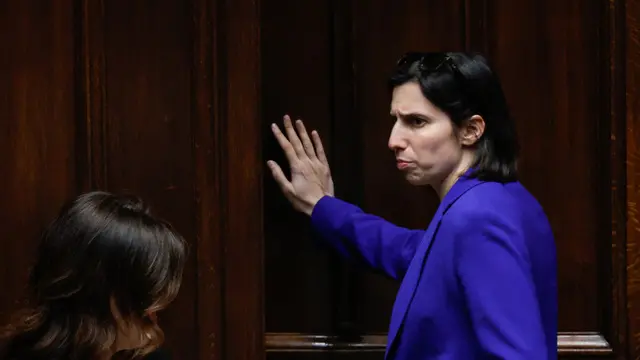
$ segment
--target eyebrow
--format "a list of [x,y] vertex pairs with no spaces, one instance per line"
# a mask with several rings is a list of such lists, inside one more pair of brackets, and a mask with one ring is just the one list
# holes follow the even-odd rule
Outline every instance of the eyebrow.
[[402,117],[415,117],[427,120],[431,120],[432,119],[430,116],[420,113],[412,112],[403,114],[399,114],[396,112],[390,112],[390,116],[393,117],[401,116]]

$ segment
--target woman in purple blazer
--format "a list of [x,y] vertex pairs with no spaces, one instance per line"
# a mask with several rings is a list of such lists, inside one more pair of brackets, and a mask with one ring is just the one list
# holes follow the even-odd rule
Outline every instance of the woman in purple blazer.
[[401,228],[334,197],[333,184],[327,160],[318,133],[313,131],[310,138],[301,120],[293,125],[288,116],[284,120],[285,136],[274,123],[272,130],[287,157],[291,171],[291,180],[287,179],[279,166],[271,160],[268,164],[283,193],[297,210],[311,216],[311,223],[327,242],[346,257],[382,271],[401,282],[390,320],[386,359],[409,360],[437,359],[466,360],[477,359],[540,360],[557,358],[557,302],[556,253],[553,234],[544,211],[534,197],[518,182],[516,165],[518,152],[516,132],[498,78],[482,56],[457,53],[409,53],[399,61],[390,82],[392,94],[390,112],[394,120],[388,144],[408,182],[417,186],[432,186],[442,202],[426,231]]

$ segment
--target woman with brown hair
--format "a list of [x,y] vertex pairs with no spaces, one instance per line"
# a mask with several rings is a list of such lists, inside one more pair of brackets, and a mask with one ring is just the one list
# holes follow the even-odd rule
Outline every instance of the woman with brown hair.
[[44,233],[39,246],[36,261],[29,278],[30,306],[18,314],[15,320],[5,331],[0,349],[0,360],[84,360],[139,357],[153,352],[163,341],[163,333],[156,322],[156,313],[169,305],[177,295],[187,254],[184,240],[168,223],[152,215],[140,199],[129,196],[119,196],[104,192],[92,192],[80,196],[63,207],[60,213]]

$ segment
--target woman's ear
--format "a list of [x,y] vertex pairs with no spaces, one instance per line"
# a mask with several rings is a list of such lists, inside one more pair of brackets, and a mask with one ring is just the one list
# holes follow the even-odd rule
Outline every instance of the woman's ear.
[[112,295],[109,300],[110,309],[113,317],[119,325],[123,320],[122,315],[119,309],[118,310],[117,302],[114,296]]
[[148,318],[155,324],[157,324],[157,315],[155,311],[148,311],[147,314]]
[[467,146],[473,146],[481,138],[484,133],[485,129],[485,122],[483,118],[479,115],[473,115],[463,124],[459,133],[459,138],[462,145]]

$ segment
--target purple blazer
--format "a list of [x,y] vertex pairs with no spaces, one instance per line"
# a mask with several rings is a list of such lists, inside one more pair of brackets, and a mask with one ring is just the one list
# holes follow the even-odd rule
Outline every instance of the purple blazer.
[[385,359],[406,360],[462,360],[481,359],[534,360],[557,359],[557,279],[556,251],[553,234],[544,211],[534,197],[518,182],[502,184],[461,177],[445,196],[426,231],[408,229],[396,226],[378,217],[367,214],[357,207],[332,197],[324,197],[315,206],[311,219],[313,226],[329,244],[344,256],[381,271],[402,282],[391,315]]

